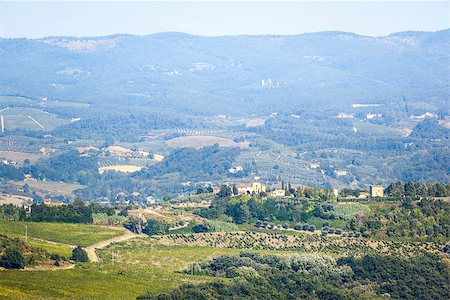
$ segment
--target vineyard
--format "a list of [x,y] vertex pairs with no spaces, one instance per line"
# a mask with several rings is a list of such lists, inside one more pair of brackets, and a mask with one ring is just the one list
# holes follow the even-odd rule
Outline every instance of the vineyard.
[[292,251],[335,254],[336,255],[362,255],[373,254],[394,255],[404,257],[409,257],[427,252],[430,253],[437,253],[445,246],[434,242],[424,243],[384,241],[378,241],[352,237],[320,236],[314,234],[294,235],[285,235],[277,233],[243,232],[213,232],[209,233],[187,234],[177,234],[160,236],[159,243],[165,245],[176,245],[199,246],[242,249],[263,250],[273,250]]

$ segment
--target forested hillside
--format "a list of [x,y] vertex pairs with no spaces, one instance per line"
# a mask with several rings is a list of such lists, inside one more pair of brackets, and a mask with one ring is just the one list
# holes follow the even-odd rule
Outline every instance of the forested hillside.
[[403,114],[416,114],[425,110],[447,110],[448,85],[446,81],[448,54],[448,30],[431,33],[423,32],[404,32],[382,37],[371,37],[342,32],[326,32],[287,36],[241,36],[203,37],[177,33],[163,33],[144,36],[118,35],[92,38],[56,37],[33,40],[25,39],[0,39],[0,67],[3,71],[0,77],[0,95],[25,95],[35,99],[43,98],[93,103],[101,109],[106,109],[112,105],[126,107],[129,111],[150,110],[176,111],[191,114],[222,114],[247,115],[271,112],[275,110],[322,109],[335,109],[355,103],[376,103],[388,106]]

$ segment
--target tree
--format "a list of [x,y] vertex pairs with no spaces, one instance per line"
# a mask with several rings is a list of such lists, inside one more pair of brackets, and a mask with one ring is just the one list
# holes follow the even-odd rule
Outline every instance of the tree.
[[249,220],[250,216],[250,213],[249,208],[246,204],[242,203],[238,203],[229,207],[227,214],[231,216],[236,224],[241,224],[245,223]]
[[233,195],[238,195],[239,193],[237,188],[235,184],[233,184],[233,189],[232,187]]
[[160,222],[155,220],[149,220],[147,223],[147,224],[143,230],[143,233],[150,235],[164,234],[168,232],[169,226],[168,224],[164,222]]
[[209,226],[203,224],[199,224],[194,226],[193,225],[192,230],[195,234],[196,233],[208,232],[210,230]]
[[224,197],[228,197],[232,195],[232,192],[229,186],[225,185],[222,185],[220,188],[219,192],[217,193],[217,197],[222,198]]
[[89,260],[87,253],[80,245],[77,245],[72,251],[71,261],[72,260],[73,260],[77,262],[88,262]]
[[18,250],[11,248],[7,248],[4,255],[0,258],[0,266],[1,266],[8,269],[23,269],[24,267],[24,259],[22,255]]

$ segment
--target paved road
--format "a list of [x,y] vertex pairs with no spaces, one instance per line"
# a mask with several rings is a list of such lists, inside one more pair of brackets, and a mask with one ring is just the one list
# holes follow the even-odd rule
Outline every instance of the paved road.
[[105,240],[89,246],[85,248],[86,251],[88,255],[90,262],[99,262],[99,260],[97,255],[95,251],[97,249],[101,249],[113,243],[126,241],[132,238],[139,237],[139,235],[132,232],[128,230],[127,229],[123,235],[107,240]]

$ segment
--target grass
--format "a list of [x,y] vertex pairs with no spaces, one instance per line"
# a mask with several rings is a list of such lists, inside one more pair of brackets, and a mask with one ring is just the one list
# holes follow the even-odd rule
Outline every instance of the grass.
[[69,121],[58,117],[58,116],[49,113],[41,109],[20,107],[10,107],[0,112],[0,114],[4,117],[5,127],[7,129],[14,129],[18,128],[28,130],[51,130],[61,125],[68,123]]
[[[201,276],[194,276],[177,272],[189,267],[192,262],[206,261],[210,258],[224,254],[236,254],[241,251],[234,249],[227,249],[200,247],[168,247],[155,245],[151,242],[143,244],[131,242],[125,245],[119,244],[103,250],[98,251],[102,262],[98,264],[83,264],[74,269],[59,271],[37,271],[33,272],[15,271],[1,271],[0,282],[0,298],[18,299],[132,299],[149,291],[153,293],[159,293],[167,291],[184,283],[199,283],[213,280],[212,278]],[[117,254],[114,265],[111,264],[111,251]]]
[[[139,295],[149,292],[156,294],[168,291],[180,285],[189,283],[194,284],[211,281],[219,279],[205,276],[194,276],[179,272],[189,268],[195,262],[205,262],[214,257],[222,255],[236,255],[243,250],[237,249],[202,247],[172,246],[158,245],[155,239],[147,238],[137,241],[129,241],[125,243],[115,244],[107,248],[98,251],[101,262],[97,264],[82,264],[71,270],[55,271],[36,271],[32,272],[16,271],[1,271],[0,282],[0,298],[17,299],[134,299]],[[257,250],[261,253],[288,253],[277,251]],[[113,251],[115,255],[115,261],[113,266],[111,257]]]
[[72,248],[68,246],[53,244],[43,241],[39,240],[29,239],[29,243],[31,246],[43,249],[49,252],[49,253],[53,253],[58,254],[64,257],[68,258],[71,256],[72,252]]
[[60,243],[74,245],[80,244],[78,245],[86,246],[94,244],[100,241],[112,238],[123,234],[123,231],[119,229],[116,230],[111,228],[93,225],[81,224],[54,223],[38,222],[6,221],[0,221],[0,234],[16,237],[23,237],[25,234],[25,224],[28,228],[28,237],[38,239]]
[[[166,246],[158,244],[158,239],[154,238],[143,237],[138,239],[111,245],[106,248],[97,251],[100,259],[100,263],[80,264],[74,269],[58,271],[0,271],[0,298],[15,299],[134,299],[139,295],[147,293],[157,294],[168,291],[182,284],[196,284],[220,279],[203,276],[194,276],[181,272],[187,269],[194,263],[204,262],[221,255],[236,255],[243,249],[227,248],[219,248],[181,245],[177,246]],[[257,250],[253,252],[278,254],[303,253],[298,251]],[[352,247],[358,250],[363,240],[351,240],[352,246],[345,241],[342,247]],[[323,238],[304,235],[305,239],[321,240]],[[111,261],[114,252],[114,263]]]
[[403,135],[403,134],[400,130],[384,125],[372,124],[372,123],[355,120],[352,122],[354,127],[360,132],[367,133],[373,135],[378,135],[395,136],[399,137]]
[[355,215],[360,214],[365,214],[371,211],[370,206],[359,203],[355,203],[349,202],[347,203],[337,203],[333,205],[333,210],[334,215],[335,215],[346,220],[351,220]]

